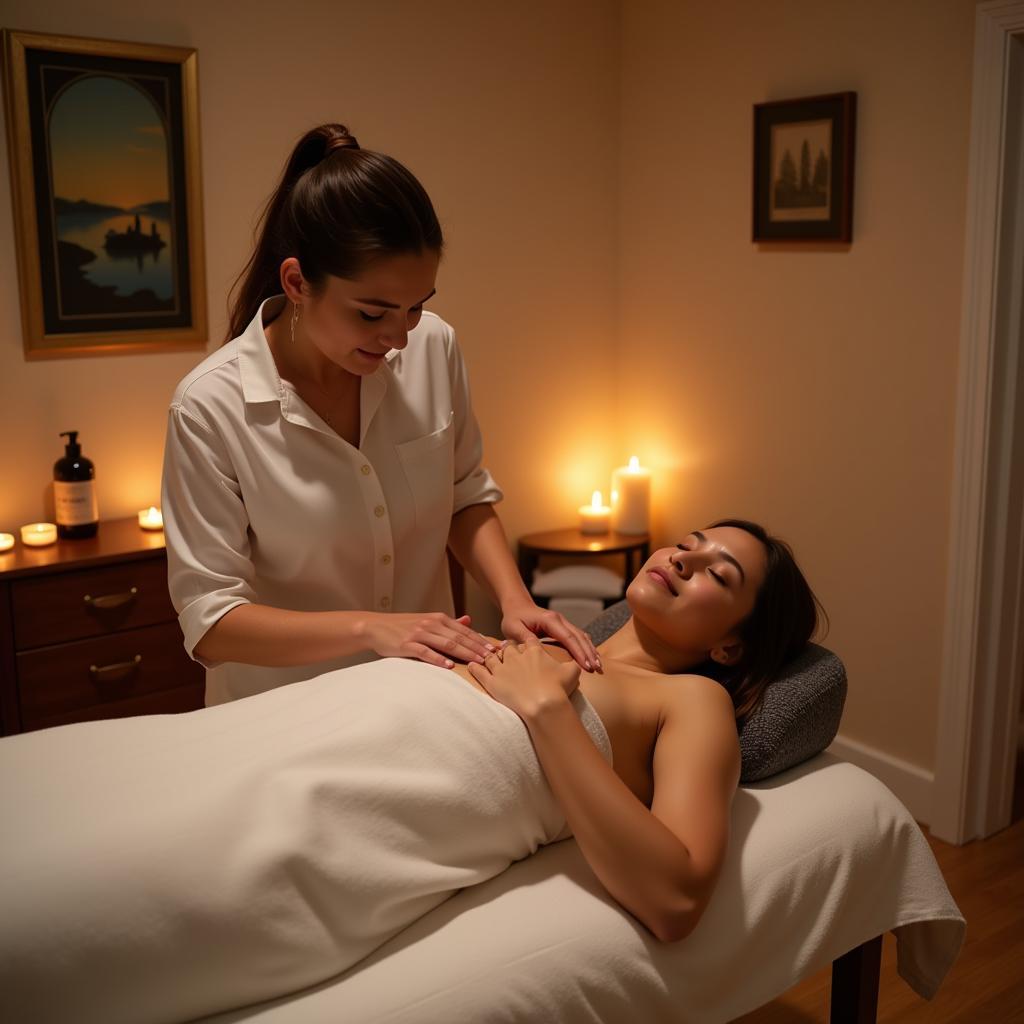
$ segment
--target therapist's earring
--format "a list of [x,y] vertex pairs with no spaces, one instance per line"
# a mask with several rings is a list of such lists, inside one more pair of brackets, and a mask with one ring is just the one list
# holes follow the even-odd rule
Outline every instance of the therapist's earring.
[[293,345],[295,341],[295,330],[299,316],[299,305],[296,303],[293,308],[293,314],[291,320],[291,339]]

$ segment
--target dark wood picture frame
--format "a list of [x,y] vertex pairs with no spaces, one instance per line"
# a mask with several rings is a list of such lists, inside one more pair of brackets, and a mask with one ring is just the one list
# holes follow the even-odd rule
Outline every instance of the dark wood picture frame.
[[753,242],[806,241],[851,243],[852,235],[853,188],[856,108],[856,92],[846,92],[795,99],[761,103],[754,106],[753,147]]
[[197,55],[194,49],[4,30],[3,37],[5,108],[25,358],[31,360],[105,354],[153,352],[205,348],[208,341],[199,145]]

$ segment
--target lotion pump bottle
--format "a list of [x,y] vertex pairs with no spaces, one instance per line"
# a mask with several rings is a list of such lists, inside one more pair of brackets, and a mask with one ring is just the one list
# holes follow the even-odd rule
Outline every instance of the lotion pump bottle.
[[95,536],[98,528],[98,509],[95,491],[93,462],[81,455],[81,448],[77,441],[77,431],[68,431],[59,435],[68,437],[64,456],[54,463],[54,491],[56,520],[59,538],[83,538]]

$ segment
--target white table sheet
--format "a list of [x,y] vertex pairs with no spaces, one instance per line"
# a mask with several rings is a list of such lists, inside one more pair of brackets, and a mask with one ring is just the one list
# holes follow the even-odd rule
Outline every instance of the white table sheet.
[[661,945],[603,892],[572,839],[545,848],[482,885],[461,891],[341,976],[289,997],[206,1019],[206,1024],[447,1024],[454,1021],[487,1024],[684,1022],[724,1023],[763,1004],[859,944],[890,929],[897,934],[900,975],[922,996],[933,996],[960,950],[965,926],[921,830],[895,796],[870,774],[827,753],[765,782],[741,788],[734,802],[730,851],[711,904],[696,931],[681,944]]

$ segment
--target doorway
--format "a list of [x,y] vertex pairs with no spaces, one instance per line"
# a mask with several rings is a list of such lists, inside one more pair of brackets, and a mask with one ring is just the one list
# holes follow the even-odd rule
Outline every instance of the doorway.
[[1024,41],[1024,0],[993,0],[977,8],[964,284],[946,620],[931,834],[959,845],[1006,828],[1013,816],[1021,711],[1024,701],[1024,347]]

